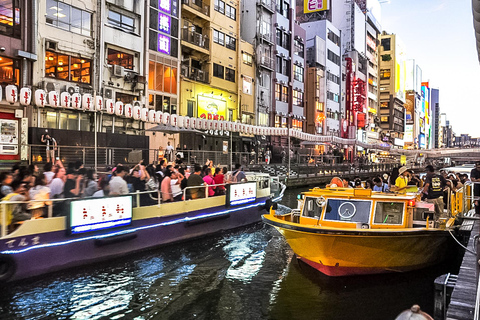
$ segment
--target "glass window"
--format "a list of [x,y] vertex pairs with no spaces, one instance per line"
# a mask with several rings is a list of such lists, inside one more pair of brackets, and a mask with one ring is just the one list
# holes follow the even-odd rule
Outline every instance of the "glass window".
[[235,38],[228,35],[226,35],[226,47],[233,50],[236,50],[236,40]]
[[214,43],[216,43],[223,46],[224,44],[225,46],[225,34],[214,29],[213,32],[213,39]]
[[289,17],[289,3],[287,2],[283,2],[283,10],[282,15],[287,18]]
[[214,10],[219,12],[223,14],[225,13],[225,2],[220,0],[215,0],[214,5]]
[[134,32],[135,30],[135,19],[131,17],[125,15],[111,10],[109,10],[107,20],[109,25],[112,26],[119,28],[127,32]]
[[110,48],[108,48],[107,53],[107,63],[111,65],[119,65],[125,68],[126,69],[133,70],[134,68],[134,55],[126,53]]
[[91,123],[90,117],[91,113],[80,113],[80,130],[83,131],[90,131],[90,127]]
[[356,222],[369,223],[370,214],[371,210],[371,201],[346,200],[344,199],[328,199],[326,208],[324,216],[324,220],[328,220],[350,222]]
[[57,126],[57,113],[55,112],[46,112],[45,119],[45,127],[50,128],[56,128]]
[[283,39],[282,35],[282,31],[280,29],[276,29],[276,43],[277,45],[282,46],[282,39]]
[[283,61],[281,57],[279,56],[277,56],[276,59],[276,70],[278,73],[282,73],[282,67]]
[[304,68],[297,65],[294,65],[293,70],[294,68],[294,79],[298,81],[303,82],[304,78]]
[[281,100],[282,88],[281,84],[276,83],[275,86],[275,98],[278,102],[279,101]]
[[390,79],[391,75],[391,73],[390,69],[381,69],[380,72],[380,79]]
[[236,20],[236,8],[233,7],[229,5],[226,5],[225,15],[230,18],[234,20]]
[[163,69],[163,64],[157,63],[156,62],[155,75],[155,90],[158,91],[163,91],[163,79],[164,79],[163,75],[164,67]]
[[381,39],[381,46],[383,46],[385,52],[386,51],[390,51],[391,49],[391,39],[389,38],[384,38],[386,39]]
[[290,45],[290,35],[287,33],[283,33],[283,38],[282,45],[285,49],[289,49]]
[[223,80],[224,76],[224,67],[220,65],[214,63],[213,66],[213,76],[215,77],[222,78]]
[[253,56],[251,54],[244,52],[242,54],[243,63],[247,65],[252,66]]
[[85,59],[83,58],[71,57],[67,55],[58,54],[50,51],[46,51],[45,58],[45,76],[47,77],[60,79],[68,81],[91,84],[91,60]]
[[301,43],[297,38],[294,42],[294,53],[303,58],[304,56],[304,47],[303,43]]
[[282,89],[282,100],[283,102],[287,102],[288,103],[289,94],[288,92],[288,88],[287,86],[283,86]]
[[374,224],[403,224],[404,202],[377,202],[375,207],[375,211]]
[[174,82],[176,87],[175,79],[174,81],[173,71],[172,68],[168,66],[164,66],[164,92],[172,93],[172,85]]
[[59,129],[74,130],[78,130],[78,114],[76,113],[75,113],[64,112],[60,113],[60,118]]
[[18,61],[4,57],[0,57],[0,84],[14,84],[18,85],[19,83],[19,78],[20,74],[18,66]]
[[230,82],[235,82],[236,78],[235,80],[235,70],[229,68],[225,68],[225,80],[232,81]]
[[46,0],[46,23],[50,25],[58,27],[75,33],[80,34],[87,36],[91,36],[91,13],[69,5],[63,2],[60,2],[56,0]]

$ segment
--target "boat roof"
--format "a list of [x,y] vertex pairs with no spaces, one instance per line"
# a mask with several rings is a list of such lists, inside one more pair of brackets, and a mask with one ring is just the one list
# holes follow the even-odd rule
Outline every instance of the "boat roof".
[[465,165],[452,167],[448,167],[441,169],[449,172],[453,172],[458,173],[456,172],[470,174],[472,169],[474,169],[475,168],[473,164],[469,164]]
[[322,196],[333,197],[337,196],[342,197],[355,197],[380,199],[399,200],[410,200],[416,198],[416,193],[399,194],[401,193],[386,193],[373,191],[369,189],[357,188],[315,188],[310,190],[302,193],[307,196]]

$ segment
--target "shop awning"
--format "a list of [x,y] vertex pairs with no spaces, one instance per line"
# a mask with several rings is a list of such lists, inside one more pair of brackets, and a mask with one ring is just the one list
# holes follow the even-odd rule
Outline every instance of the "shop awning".
[[165,125],[161,124],[154,127],[147,129],[146,130],[146,131],[150,131],[161,132],[169,134],[186,133],[194,133],[203,134],[203,132],[195,129],[186,128],[182,128],[170,125]]

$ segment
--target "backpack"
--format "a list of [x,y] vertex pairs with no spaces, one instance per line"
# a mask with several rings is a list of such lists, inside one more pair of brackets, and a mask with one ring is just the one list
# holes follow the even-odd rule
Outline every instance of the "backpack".
[[228,174],[225,180],[226,180],[226,183],[235,183],[239,182],[237,177],[241,171],[239,170],[237,170],[230,174]]

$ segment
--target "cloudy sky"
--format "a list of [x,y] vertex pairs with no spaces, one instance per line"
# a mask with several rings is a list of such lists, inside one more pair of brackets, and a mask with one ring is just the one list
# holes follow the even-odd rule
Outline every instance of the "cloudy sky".
[[441,113],[445,113],[456,134],[464,133],[480,138],[480,63],[477,55],[471,4],[471,0],[390,0],[390,3],[382,3],[381,26],[386,32],[398,35],[405,46],[407,58],[416,60],[423,72],[423,81],[429,81],[431,87],[440,89],[440,103]]

